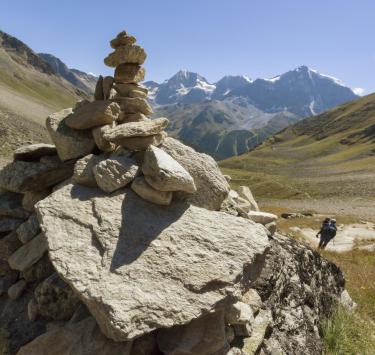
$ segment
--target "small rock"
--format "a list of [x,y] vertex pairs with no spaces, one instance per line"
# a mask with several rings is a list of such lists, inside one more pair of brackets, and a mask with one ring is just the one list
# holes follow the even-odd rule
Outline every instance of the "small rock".
[[100,188],[104,191],[110,193],[119,189],[125,186],[131,182],[139,173],[139,167],[134,160],[127,157],[121,156],[116,156],[101,161],[93,168],[93,172],[97,183]]
[[7,261],[12,254],[22,246],[22,244],[19,240],[17,236],[17,233],[14,231],[4,237],[0,239],[0,260]]
[[19,240],[24,244],[28,242],[32,239],[40,232],[40,228],[38,220],[35,213],[33,215],[29,217],[29,219],[18,227],[16,231]]
[[23,221],[22,219],[11,218],[3,217],[1,218],[0,219],[0,234],[12,232],[13,231],[24,222]]
[[36,203],[42,200],[50,194],[50,189],[43,189],[45,190],[37,191],[26,191],[23,196],[22,203],[23,208],[27,211],[31,213],[35,211],[34,207]]
[[23,208],[22,203],[23,195],[18,193],[11,192],[5,191],[7,192],[0,192],[0,216],[4,216],[18,218],[22,218],[20,219],[27,218],[30,214]]
[[357,305],[352,299],[347,290],[346,289],[341,293],[340,302],[341,304],[344,309],[349,312],[353,312],[356,310],[357,306]]
[[140,137],[136,137],[124,138],[116,140],[118,144],[124,147],[130,151],[142,151],[146,149],[151,145],[158,146],[163,143],[163,142],[167,135],[164,131],[159,134],[150,136]]
[[103,76],[100,75],[98,78],[95,89],[94,95],[94,99],[97,100],[104,100],[103,89]]
[[245,303],[250,306],[254,314],[257,314],[259,310],[262,306],[262,301],[258,293],[255,289],[249,289],[247,292],[242,295],[241,301],[244,303]]
[[248,322],[249,323],[240,324],[236,324],[232,325],[235,333],[236,337],[250,337],[252,334],[252,323]]
[[140,98],[121,97],[116,100],[119,104],[121,108],[121,110],[125,113],[138,113],[138,112],[142,113],[146,115],[151,115],[153,112],[152,108],[145,98],[141,98]]
[[133,182],[131,186],[132,190],[138,195],[145,200],[159,205],[170,205],[173,196],[172,192],[167,192],[156,190],[147,183],[144,177],[137,177]]
[[120,145],[124,138],[139,137],[150,136],[159,134],[162,130],[166,128],[169,122],[169,120],[165,118],[158,118],[158,119],[140,122],[136,122],[124,123],[117,126],[109,130],[104,134],[104,138],[109,141]]
[[197,190],[193,179],[189,173],[175,160],[167,153],[160,149],[154,146],[149,146],[145,152],[142,168],[146,181],[155,189],[161,191],[184,191],[189,193],[193,193]]
[[239,196],[249,202],[251,207],[251,210],[255,211],[259,211],[259,209],[258,205],[253,196],[249,187],[245,186],[240,186],[237,190]]
[[104,159],[102,156],[99,156],[91,154],[78,160],[75,164],[74,169],[74,173],[72,179],[72,181],[78,184],[89,187],[96,187],[97,185],[93,170],[96,165]]
[[132,114],[123,114],[122,117],[120,117],[118,122],[121,123],[138,122],[149,121],[151,120],[141,113],[136,113]]
[[120,107],[117,103],[105,100],[95,101],[81,107],[75,110],[73,114],[69,115],[65,120],[65,124],[72,129],[83,130],[89,129],[108,124],[111,124],[118,119],[120,112]]
[[118,47],[110,54],[103,60],[105,64],[110,67],[116,67],[123,63],[134,63],[139,65],[143,64],[146,58],[146,54],[143,48],[134,44],[130,44],[132,45],[127,45]]
[[54,273],[55,271],[49,258],[47,253],[43,255],[43,256],[40,260],[24,271],[20,273],[22,278],[26,280],[26,282],[30,283],[32,282],[44,280],[47,277]]
[[140,91],[144,93],[147,97],[148,90],[146,87],[133,83],[115,83],[114,86],[115,89],[121,97],[130,97],[130,92],[135,91]]
[[231,325],[252,323],[254,319],[253,314],[253,312],[251,308],[248,304],[241,302],[236,302],[236,303],[229,306],[226,310],[225,315],[225,319],[227,323]]
[[232,179],[230,175],[224,175],[224,177],[227,181],[229,183]]
[[84,156],[91,153],[95,147],[95,143],[90,130],[76,130],[69,127],[65,124],[65,118],[73,113],[72,109],[70,108],[58,112],[51,115],[47,118],[46,123],[47,129],[57,149],[60,159],[64,161]]
[[270,236],[274,235],[277,229],[277,225],[276,222],[272,222],[265,225],[265,226],[268,230],[270,234]]
[[13,285],[8,289],[8,295],[10,299],[14,300],[18,299],[21,295],[27,284],[25,280],[21,279]]
[[116,83],[137,83],[144,80],[145,74],[145,69],[137,64],[123,63],[116,67],[114,77]]
[[41,233],[35,237],[29,242],[25,244],[17,250],[9,257],[8,261],[11,268],[15,270],[24,271],[28,268],[34,264],[39,260],[40,260],[44,253],[47,251],[48,247],[46,239],[43,233]]
[[265,225],[276,221],[278,217],[275,215],[271,213],[255,211],[250,211],[248,214],[249,219],[257,223],[261,223],[261,224]]
[[103,78],[103,92],[104,100],[108,100],[111,94],[111,90],[113,86],[114,80],[115,79],[111,76],[107,76]]
[[50,144],[38,143],[40,144],[33,144],[25,146],[23,146],[15,150],[13,155],[14,159],[14,160],[29,161],[36,161],[38,160],[43,156],[57,155],[57,151],[55,146]]
[[96,144],[99,149],[104,152],[111,152],[115,150],[116,146],[116,145],[104,139],[104,135],[109,129],[113,128],[113,125],[104,125],[104,126],[93,128],[92,133],[93,137]]

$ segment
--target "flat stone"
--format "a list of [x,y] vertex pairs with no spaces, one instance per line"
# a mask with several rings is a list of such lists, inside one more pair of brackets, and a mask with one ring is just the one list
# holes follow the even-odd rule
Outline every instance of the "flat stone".
[[189,193],[193,193],[197,190],[193,179],[191,176],[180,164],[167,153],[160,149],[154,146],[149,146],[145,152],[142,170],[148,183],[155,189],[161,191],[184,191]]
[[103,126],[92,129],[92,134],[95,142],[97,146],[101,151],[106,152],[111,152],[115,150],[116,146],[116,145],[104,139],[104,135],[109,129],[113,128],[113,125],[103,125]]
[[12,254],[22,246],[22,244],[19,240],[16,232],[12,232],[0,239],[0,260],[7,261]]
[[120,96],[124,97],[128,97],[132,91],[137,90],[135,91],[140,91],[146,94],[147,96],[148,90],[146,87],[133,83],[115,83],[114,86],[115,90],[117,91]]
[[144,114],[145,115],[151,115],[153,112],[152,108],[145,98],[141,98],[119,97],[121,98],[116,99],[121,108],[122,112],[127,113],[137,113],[139,112]]
[[50,261],[47,253],[43,255],[43,256],[40,260],[24,271],[21,272],[20,275],[25,281],[29,283],[38,281],[42,281],[55,272],[51,262]]
[[32,214],[27,221],[23,223],[17,228],[16,232],[19,240],[24,244],[25,244],[35,237],[40,231],[40,226],[37,218],[35,214]]
[[24,290],[26,288],[27,284],[25,280],[21,279],[10,287],[8,290],[8,295],[10,299],[15,300],[19,298]]
[[124,156],[115,156],[110,158],[103,160],[93,167],[93,171],[96,182],[99,187],[104,191],[110,193],[124,187],[134,180],[134,179],[139,173],[139,167],[134,160]]
[[69,323],[62,327],[58,327],[37,337],[29,343],[21,347],[17,354],[18,355],[79,355],[83,354],[92,355],[129,355],[132,343],[130,342],[123,342],[119,343],[105,337],[101,332],[95,321],[92,317],[90,317],[73,324]]
[[104,100],[108,100],[110,98],[111,94],[111,90],[113,86],[114,80],[115,79],[111,76],[107,76],[103,78],[103,92]]
[[32,213],[35,211],[35,207],[34,209],[35,204],[46,197],[50,194],[51,190],[47,188],[40,191],[26,191],[23,196],[22,202],[22,206],[27,212]]
[[125,31],[118,33],[117,37],[110,41],[110,43],[111,47],[115,49],[121,46],[131,45],[135,43],[136,42],[136,38],[133,36],[128,35]]
[[259,208],[257,203],[253,196],[249,187],[245,186],[239,186],[237,190],[239,197],[240,197],[244,199],[250,203],[251,210],[255,211],[259,211]]
[[167,329],[161,329],[158,334],[157,337],[159,348],[165,355],[203,355],[214,354],[224,348],[228,347],[226,339],[224,319],[223,312],[216,312],[194,320],[187,325],[177,326]]
[[0,192],[0,216],[4,216],[18,218],[26,218],[29,216],[29,212],[28,212],[23,208],[22,203],[23,195],[18,193],[10,192]]
[[114,79],[116,83],[137,83],[144,80],[145,74],[145,69],[142,67],[136,64],[123,63],[116,67],[114,77]]
[[0,218],[0,233],[5,233],[10,232],[14,230],[20,225],[22,224],[24,220],[10,217],[2,217],[4,218]]
[[0,172],[0,186],[10,191],[20,193],[24,193],[28,191],[33,191],[44,190],[48,187],[55,185],[72,176],[73,172],[74,162],[65,162],[54,165],[46,165],[39,162],[35,162],[13,161],[4,167]]
[[231,305],[226,309],[225,316],[226,323],[232,325],[252,323],[254,320],[253,312],[250,306],[250,305],[247,304],[243,302],[235,302],[237,303]]
[[133,44],[131,45],[127,45],[116,48],[115,51],[108,55],[104,60],[105,64],[110,67],[116,67],[123,63],[143,64],[146,58],[146,54],[143,48],[137,45]]
[[97,100],[104,100],[103,89],[103,76],[100,75],[98,78],[95,89],[94,94],[94,99]]
[[160,191],[155,189],[150,185],[149,185],[144,177],[137,177],[133,182],[131,186],[132,190],[139,196],[143,199],[150,202],[160,205],[170,205],[172,200],[173,195],[172,192],[168,192]]
[[127,188],[109,196],[98,189],[87,188],[79,185],[66,185],[36,205],[38,216],[48,240],[50,258],[56,270],[64,280],[70,284],[98,322],[105,335],[117,341],[129,340],[159,328],[171,327],[188,323],[194,319],[238,300],[243,292],[257,276],[263,266],[265,254],[269,245],[268,238],[263,227],[245,219],[184,204],[174,203],[170,206],[159,206],[143,200]]
[[47,118],[46,123],[47,129],[57,149],[60,159],[64,161],[71,159],[78,158],[89,154],[95,149],[95,143],[90,130],[76,130],[69,127],[65,124],[65,118],[73,113],[72,109],[70,108],[58,112],[51,115]]
[[142,151],[146,149],[151,145],[158,146],[162,143],[167,135],[164,131],[160,134],[144,137],[134,137],[119,139],[118,141],[120,146],[124,147],[130,151]]
[[147,99],[147,93],[144,92],[140,90],[133,90],[128,93],[127,97],[134,98],[140,98]]
[[57,155],[57,151],[55,146],[50,144],[38,143],[40,144],[33,144],[25,146],[23,146],[15,150],[13,155],[14,159],[14,160],[31,161],[36,161],[38,160],[43,156]]
[[104,134],[104,138],[109,141],[121,145],[124,139],[134,137],[144,137],[156,135],[160,133],[163,129],[167,127],[169,120],[165,118],[160,118],[148,121],[123,123],[109,130]]
[[35,237],[29,242],[25,244],[17,250],[10,256],[8,260],[9,264],[12,269],[20,271],[24,271],[31,266],[41,259],[41,258],[48,248],[46,239],[43,233],[41,233]]
[[160,148],[169,154],[187,170],[194,180],[197,190],[194,194],[188,194],[184,192],[179,192],[175,193],[175,197],[197,206],[206,208],[212,210],[219,210],[223,201],[227,198],[230,188],[228,183],[222,174],[215,160],[208,155],[197,152],[193,149],[172,138],[169,137],[165,139]]
[[122,114],[118,121],[120,123],[122,123],[137,122],[150,121],[150,119],[148,117],[141,113],[136,113],[132,114]]
[[260,223],[264,225],[271,223],[277,220],[278,218],[277,216],[271,213],[255,211],[250,211],[248,214],[249,219],[257,223]]
[[120,106],[116,103],[111,101],[105,100],[101,100],[92,102],[77,109],[70,115],[65,119],[65,123],[68,127],[79,130],[84,130],[108,124],[111,124],[116,121],[119,116],[120,112]]
[[78,160],[75,164],[74,169],[74,173],[72,179],[73,182],[89,187],[96,187],[97,185],[93,170],[95,166],[105,158],[101,156],[91,154]]

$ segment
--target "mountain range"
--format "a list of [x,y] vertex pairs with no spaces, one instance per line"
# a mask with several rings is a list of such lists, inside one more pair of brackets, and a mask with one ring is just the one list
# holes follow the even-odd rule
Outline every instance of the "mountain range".
[[230,156],[239,155],[253,148],[271,135],[305,117],[318,114],[345,102],[359,98],[350,88],[345,86],[336,78],[322,74],[306,66],[302,66],[271,79],[260,79],[252,80],[244,76],[226,76],[215,83],[210,83],[201,75],[183,69],[169,79],[160,84],[150,81],[143,83],[149,90],[149,97],[155,107],[156,115],[165,115],[172,120],[169,129],[170,134],[199,150],[210,154],[217,159],[223,159]]

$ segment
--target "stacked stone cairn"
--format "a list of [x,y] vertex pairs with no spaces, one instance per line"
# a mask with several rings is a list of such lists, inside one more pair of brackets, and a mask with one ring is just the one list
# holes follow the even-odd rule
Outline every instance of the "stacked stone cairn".
[[[120,354],[125,355],[229,355],[258,353],[272,321],[271,310],[252,285],[263,267],[270,244],[269,237],[276,232],[275,215],[261,212],[248,187],[241,187],[236,191],[232,190],[213,159],[167,136],[164,130],[168,124],[167,118],[149,119],[153,111],[147,101],[147,89],[138,83],[144,79],[145,71],[141,66],[147,57],[143,48],[137,45],[134,37],[122,32],[110,42],[114,50],[104,62],[115,69],[114,77],[99,77],[93,102],[85,101],[49,116],[45,124],[54,144],[33,144],[19,148],[14,153],[14,159],[0,170],[0,344],[7,344],[5,354],[40,355]],[[261,276],[258,290],[263,291],[268,283],[268,274]],[[330,291],[336,287],[331,277]]]

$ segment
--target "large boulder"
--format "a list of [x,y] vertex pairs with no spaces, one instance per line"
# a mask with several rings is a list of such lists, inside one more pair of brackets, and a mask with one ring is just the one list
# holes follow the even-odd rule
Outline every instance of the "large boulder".
[[269,244],[264,228],[246,219],[233,217],[224,213],[211,211],[182,203],[174,203],[170,206],[158,206],[145,201],[127,188],[108,196],[99,190],[70,184],[61,188],[36,205],[37,213],[48,242],[50,258],[57,271],[74,289],[96,319],[104,334],[117,341],[129,340],[159,328],[185,324],[213,310],[222,308],[237,301],[257,276],[263,266],[265,253]]
[[67,160],[81,157],[90,154],[94,149],[96,145],[92,135],[91,130],[76,130],[69,127],[65,124],[65,119],[73,113],[73,109],[69,108],[50,115],[46,121],[46,126],[51,138],[55,145],[60,159],[64,161]]
[[201,153],[199,153],[175,139],[168,137],[164,141],[160,148],[169,154],[187,170],[193,178],[196,186],[197,190],[194,194],[179,192],[175,195],[180,199],[185,200],[194,205],[212,210],[219,210],[222,203],[226,198],[230,189],[229,185],[225,178],[220,171],[217,164],[213,158],[208,155]]

